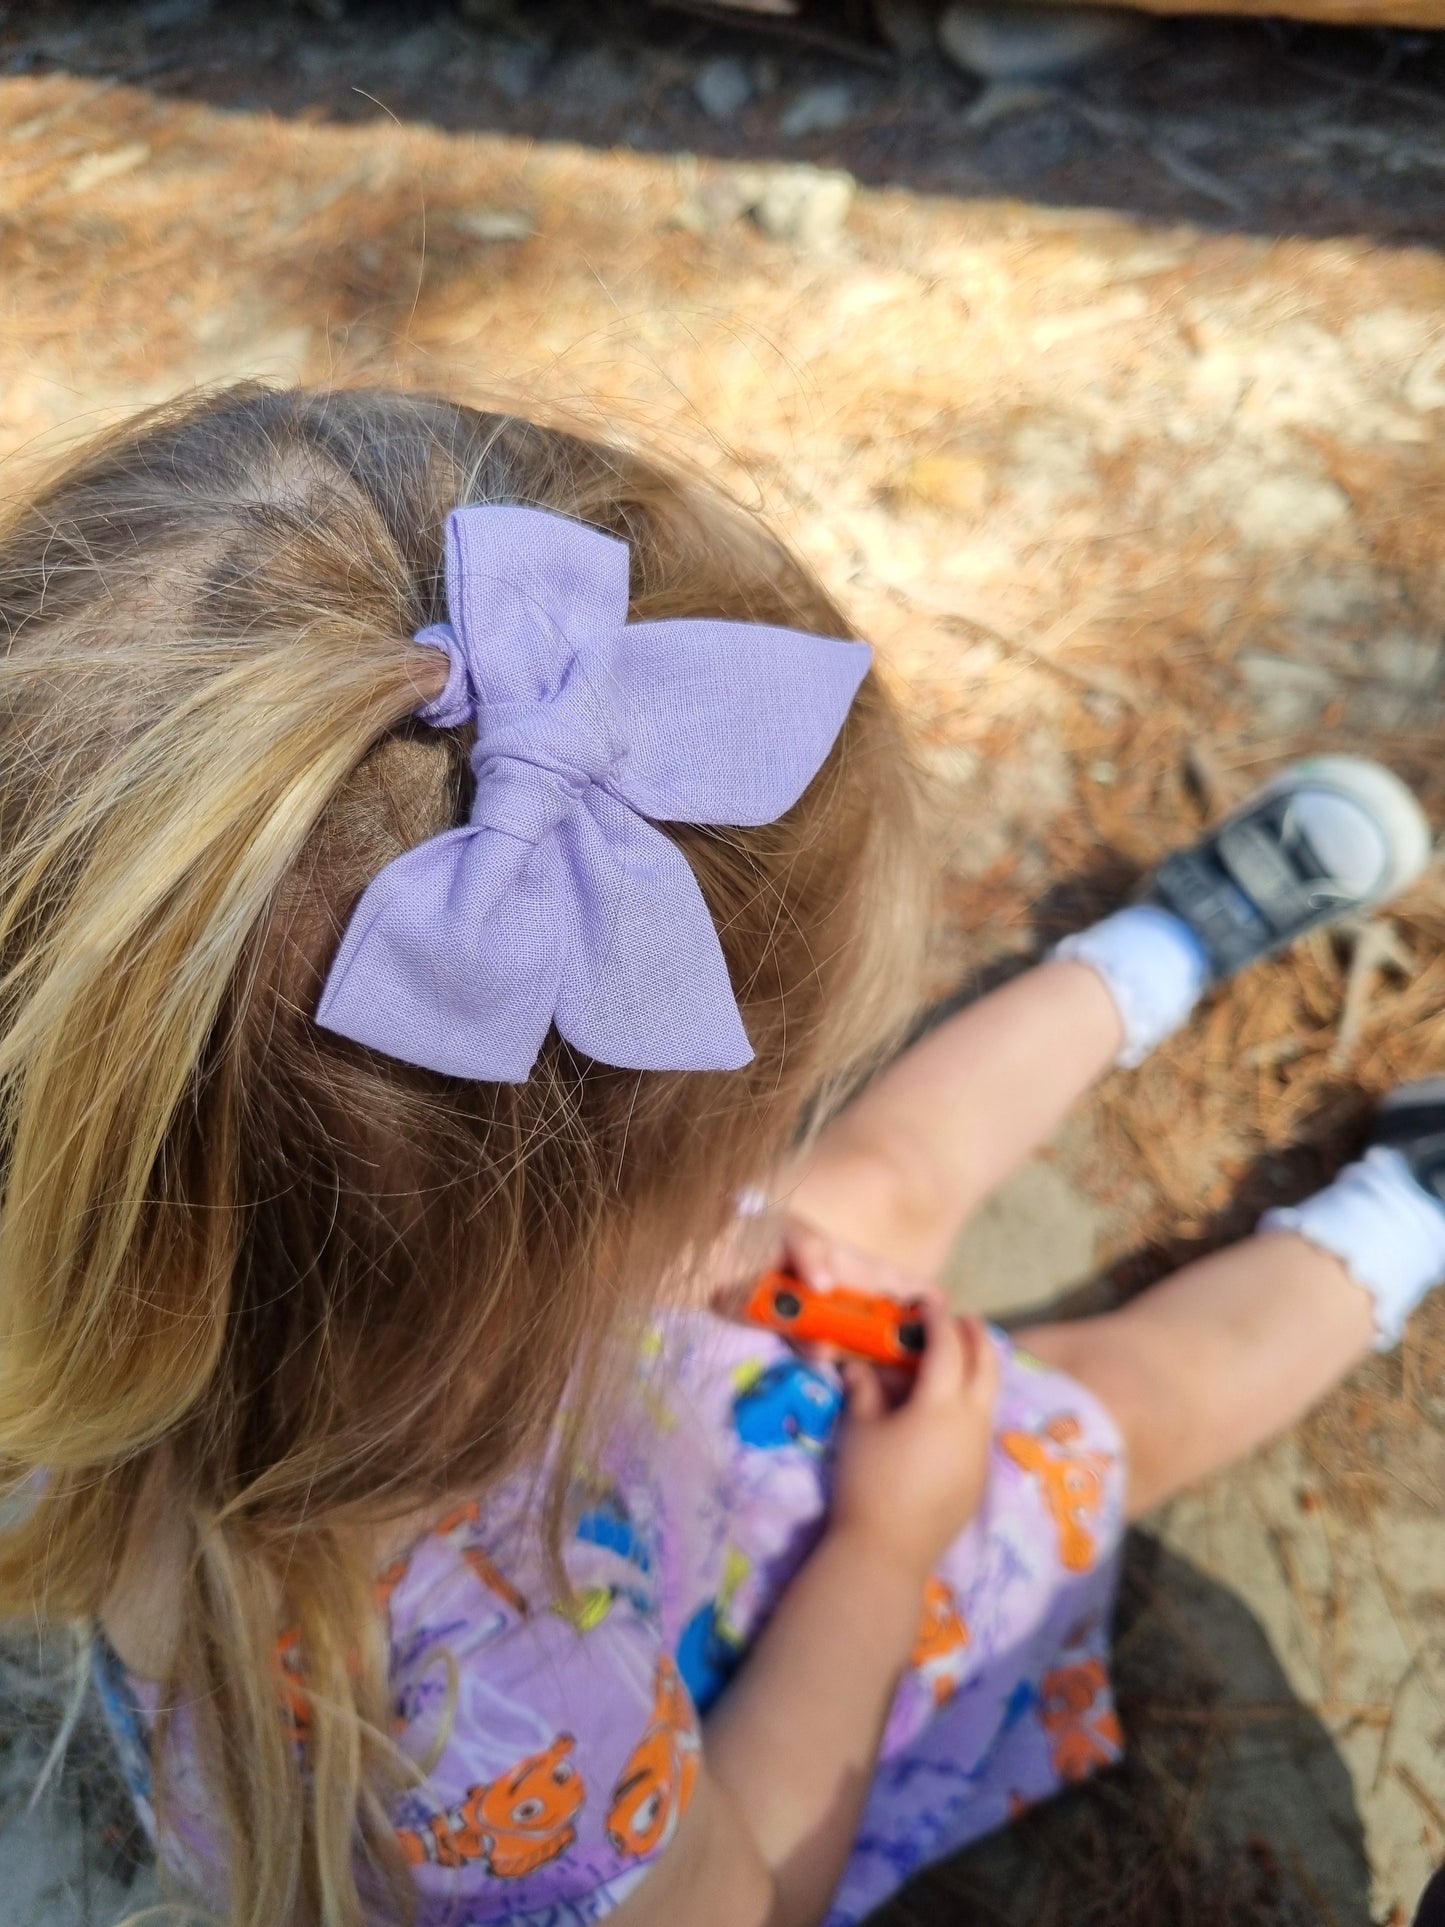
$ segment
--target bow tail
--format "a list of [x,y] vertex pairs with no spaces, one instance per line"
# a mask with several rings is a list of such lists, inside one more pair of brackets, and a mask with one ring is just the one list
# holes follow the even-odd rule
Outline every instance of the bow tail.
[[492,829],[462,827],[429,840],[385,866],[361,897],[330,973],[316,1015],[317,1024],[387,1055],[446,1074],[485,1081],[520,1082],[528,1077],[551,1023],[562,966],[559,925],[567,911],[565,879],[557,874],[558,853],[554,845],[536,846]]
[[558,991],[555,1022],[572,1045],[602,1062],[637,1070],[729,1070],[741,1068],[753,1058],[711,914],[687,861],[672,840],[596,785],[560,831],[560,859],[570,874],[574,927]]

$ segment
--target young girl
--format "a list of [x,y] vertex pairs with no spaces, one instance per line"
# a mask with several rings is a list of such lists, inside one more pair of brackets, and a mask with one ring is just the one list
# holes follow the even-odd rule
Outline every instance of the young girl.
[[[1026,1354],[928,1289],[965,1217],[1112,1062],[1138,1060],[1211,983],[1328,917],[1379,899],[1419,870],[1427,842],[1416,806],[1386,773],[1340,759],[1301,767],[1048,963],[936,1027],[821,1129],[831,1096],[896,1038],[917,986],[918,815],[898,718],[839,612],[779,545],[717,496],[620,451],[430,399],[245,391],[151,415],[76,461],[0,532],[0,1454],[12,1522],[0,1542],[0,1608],[83,1628],[128,1778],[177,1894],[242,1927],[416,1920],[773,1927],[857,1921],[923,1864],[1119,1755],[1105,1660],[1123,1522],[1291,1421],[1400,1322],[1445,1265],[1445,1101],[1408,1092],[1383,1118],[1380,1147],[1313,1201],[1107,1317],[1032,1330]],[[708,1306],[780,1254],[811,1276],[921,1294],[928,1347],[911,1388],[804,1359]]]

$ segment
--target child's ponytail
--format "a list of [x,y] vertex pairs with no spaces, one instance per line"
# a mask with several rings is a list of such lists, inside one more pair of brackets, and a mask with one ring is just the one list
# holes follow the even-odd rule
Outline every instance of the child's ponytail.
[[[238,1178],[255,1038],[246,1036],[246,1001],[272,916],[330,803],[377,739],[414,709],[435,655],[408,647],[404,595],[386,624],[386,575],[406,585],[405,570],[380,544],[382,568],[339,618],[319,611],[306,633],[195,639],[169,702],[114,748],[115,716],[80,731],[97,750],[19,812],[12,782],[0,866],[0,1118],[5,1192],[0,1228],[0,1479],[25,1513],[0,1539],[0,1615],[94,1620],[120,1574],[153,1445],[171,1439],[168,1498],[188,1502],[190,1551],[175,1671],[194,1689],[203,1748],[229,1797],[228,1918],[240,1927],[358,1919],[352,1851],[364,1775],[358,1710],[381,1710],[383,1675],[359,1566],[322,1526],[286,1583],[286,1615],[305,1641],[311,1713],[307,1723],[315,1852],[304,1853],[295,1731],[283,1719],[275,1647],[284,1549],[247,1517],[244,1490],[206,1490],[205,1466],[230,1459],[227,1442],[211,1440],[193,1469],[181,1456],[226,1347],[246,1222]],[[125,651],[112,652],[103,689],[94,660],[62,633],[5,661],[6,755],[42,754],[56,713],[114,694]],[[223,1404],[208,1411],[203,1430],[234,1422]],[[351,1653],[336,1653],[336,1628],[352,1628]]]
[[[15,960],[0,979],[0,1139],[6,1147],[6,1205],[0,1236],[0,1462],[46,1465],[52,1476],[141,1451],[190,1409],[213,1373],[223,1339],[241,1228],[234,1186],[243,1088],[235,1038],[237,986],[266,918],[330,800],[373,742],[417,705],[414,653],[394,634],[370,646],[354,630],[240,650],[115,757],[75,776],[66,806],[21,833],[0,853],[0,958]],[[198,1107],[204,1118],[202,1167],[181,1169],[170,1151],[181,1106]],[[86,678],[83,662],[62,652],[10,664],[29,679]]]

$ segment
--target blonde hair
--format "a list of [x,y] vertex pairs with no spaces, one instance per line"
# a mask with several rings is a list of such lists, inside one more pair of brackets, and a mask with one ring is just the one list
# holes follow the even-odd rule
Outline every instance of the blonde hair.
[[[757,1058],[736,1074],[636,1074],[583,1060],[554,1033],[525,1085],[465,1084],[379,1057],[317,1028],[309,1016],[350,906],[384,863],[468,813],[467,739],[412,721],[432,656],[408,639],[442,615],[441,523],[458,502],[501,500],[551,507],[629,541],[635,616],[704,613],[850,633],[818,585],[757,522],[713,490],[628,453],[523,420],[387,393],[240,390],[153,412],[83,455],[0,528],[0,1494],[29,1493],[29,1510],[0,1537],[0,1614],[93,1624],[116,1583],[146,1485],[159,1473],[191,1547],[168,1697],[187,1706],[225,1845],[228,1918],[242,1927],[359,1922],[406,1909],[405,1878],[389,1827],[386,1662],[368,1560],[375,1524],[490,1482],[543,1453],[568,1390],[569,1437],[545,1510],[556,1546],[567,1467],[597,1402],[608,1341],[658,1302],[665,1270],[722,1229],[734,1191],[782,1152],[808,1106],[869,1056],[911,1007],[918,933],[914,788],[894,706],[870,676],[824,769],[783,820],[749,831],[671,827],[711,907]],[[274,1647],[282,1623],[298,1630],[311,1712],[304,1774],[281,1716]]]

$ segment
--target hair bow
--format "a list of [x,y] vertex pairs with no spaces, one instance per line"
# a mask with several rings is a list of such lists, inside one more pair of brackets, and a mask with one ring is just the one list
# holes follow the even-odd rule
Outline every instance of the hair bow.
[[447,687],[417,715],[440,728],[475,721],[475,794],[468,824],[440,834],[387,864],[364,891],[344,935],[317,1008],[317,1023],[397,1059],[474,1080],[524,1081],[553,1023],[572,1046],[603,1063],[638,1069],[737,1069],[753,1057],[711,916],[688,861],[655,821],[738,826],[773,822],[797,800],[828,754],[872,658],[868,646],[769,626],[704,618],[628,623],[628,546],[548,511],[506,505],[457,508],[446,521],[447,621],[417,635],[449,657]]

